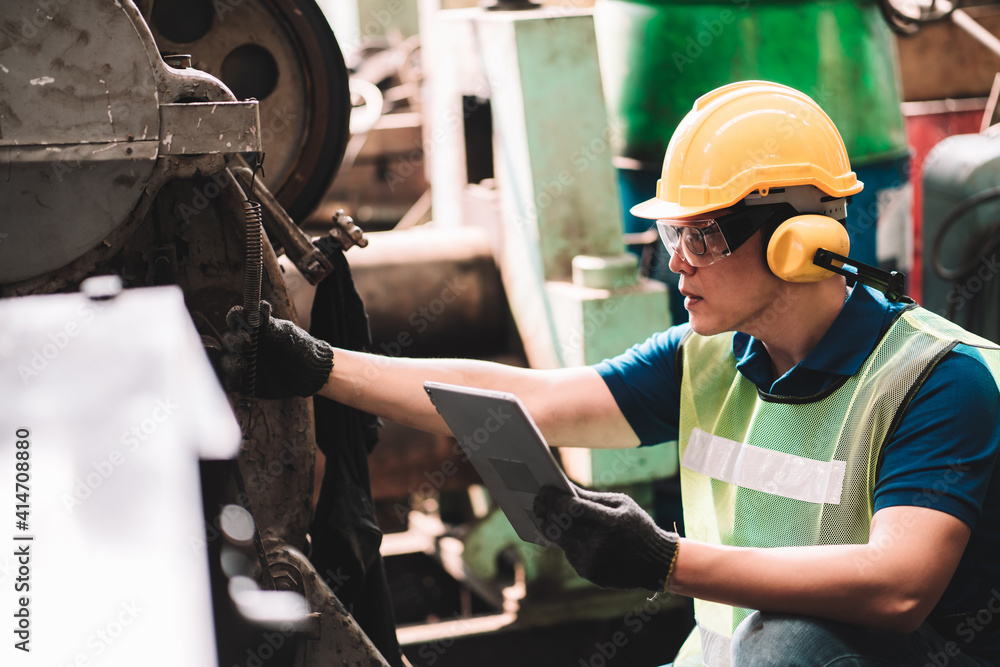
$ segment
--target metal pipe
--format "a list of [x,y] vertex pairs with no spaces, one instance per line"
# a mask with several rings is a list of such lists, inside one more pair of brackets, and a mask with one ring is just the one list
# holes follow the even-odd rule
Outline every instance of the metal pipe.
[[463,356],[486,357],[507,352],[515,335],[495,259],[487,230],[476,228],[444,229],[420,227],[409,230],[369,233],[369,246],[362,252],[347,254],[355,284],[368,310],[375,352],[395,356]]
[[968,13],[961,9],[955,9],[951,15],[952,21],[1000,58],[1000,39],[999,39],[971,17]]

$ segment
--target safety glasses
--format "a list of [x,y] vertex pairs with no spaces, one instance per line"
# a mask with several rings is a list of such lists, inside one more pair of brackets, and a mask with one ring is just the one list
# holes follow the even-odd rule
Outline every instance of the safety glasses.
[[[747,206],[713,219],[689,220],[661,219],[656,222],[660,237],[672,257],[680,249],[682,259],[691,266],[698,267],[708,266],[728,256],[738,248],[770,219],[775,216],[786,214],[784,207],[756,206]],[[791,214],[795,213],[793,208]]]
[[691,266],[702,267],[710,265],[732,253],[716,219],[695,222],[689,222],[682,225],[672,220],[657,220],[657,226],[660,237],[671,256],[675,255],[681,247],[681,258]]

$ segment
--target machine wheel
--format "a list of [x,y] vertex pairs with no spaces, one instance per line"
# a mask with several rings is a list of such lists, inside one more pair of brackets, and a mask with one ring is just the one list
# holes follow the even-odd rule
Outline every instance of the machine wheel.
[[319,203],[340,167],[348,139],[351,106],[347,70],[342,52],[327,19],[314,0],[147,0],[143,12],[162,54],[191,54],[192,66],[220,78],[239,99],[259,99],[263,149],[267,155],[264,165],[264,181],[296,222],[304,219]]

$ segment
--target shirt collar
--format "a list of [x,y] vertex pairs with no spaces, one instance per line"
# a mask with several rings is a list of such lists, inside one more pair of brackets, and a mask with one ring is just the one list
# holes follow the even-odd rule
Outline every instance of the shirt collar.
[[904,304],[890,304],[881,293],[858,284],[851,292],[835,320],[816,346],[801,362],[772,384],[770,358],[761,341],[741,332],[734,333],[733,344],[733,353],[737,360],[737,369],[760,388],[774,392],[784,379],[792,379],[796,373],[814,371],[826,375],[850,376],[859,371],[862,364]]

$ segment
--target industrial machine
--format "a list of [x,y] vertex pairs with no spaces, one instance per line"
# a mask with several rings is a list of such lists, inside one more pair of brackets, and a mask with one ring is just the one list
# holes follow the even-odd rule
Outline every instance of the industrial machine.
[[924,162],[923,189],[924,200],[922,229],[924,254],[923,285],[923,304],[973,332],[991,340],[1000,339],[1000,289],[995,279],[1000,271],[997,254],[1000,249],[1000,145],[998,127],[994,126],[981,134],[962,134],[945,138],[933,148]]
[[[339,252],[362,240],[346,216],[337,219],[332,253],[323,255],[286,212],[309,212],[337,170],[346,144],[350,104],[343,58],[330,29],[313,2],[71,2],[14,1],[0,6],[0,166],[0,291],[7,316],[21,322],[5,331],[5,372],[38,373],[40,363],[61,367],[60,380],[104,425],[127,426],[133,398],[161,384],[165,370],[150,359],[199,364],[222,348],[227,310],[241,302],[252,311],[263,297],[272,303],[277,317],[296,319],[272,242],[315,284],[332,271]],[[154,543],[195,556],[188,580],[170,579],[175,601],[189,595],[198,620],[209,592],[216,633],[170,636],[172,621],[116,654],[122,665],[145,662],[157,643],[191,642],[183,664],[237,664],[263,648],[287,664],[329,664],[335,655],[346,664],[400,664],[400,656],[384,657],[307,558],[316,444],[312,400],[249,401],[230,396],[242,420],[242,442],[233,443],[229,426],[214,434],[223,440],[202,459],[200,489],[190,475],[198,457],[186,459],[181,499],[154,495],[142,496],[178,521],[117,523],[94,502],[74,517],[61,517],[71,531],[99,530],[125,555],[137,556],[128,545],[152,529],[160,531]],[[39,433],[59,431],[62,445],[85,468],[88,455],[101,465],[103,429],[86,429],[46,396],[42,379],[3,415],[8,420],[32,419]],[[126,286],[99,289],[94,299],[109,300],[85,335],[59,330],[74,341],[55,364],[31,342],[84,307],[67,295],[61,302],[40,296],[86,289],[100,275]],[[260,593],[298,594],[283,629],[244,603]],[[68,587],[59,603],[75,618],[85,618],[101,591]],[[126,508],[143,487],[118,475],[103,501]],[[211,385],[170,389],[190,401],[219,392],[218,382],[200,370],[193,381]],[[51,642],[40,650],[46,664],[71,664],[77,647]],[[155,578],[160,558],[153,558],[146,572],[120,573],[119,592],[140,591],[138,574]],[[192,433],[163,428],[154,440],[163,448],[177,447]],[[109,545],[84,540],[79,562],[92,564]],[[190,511],[204,501],[203,535],[193,534]],[[161,336],[172,329],[188,342],[180,351]],[[59,478],[46,488],[58,491],[72,478]],[[155,586],[142,595],[156,607]],[[172,285],[173,296],[163,297],[158,285]],[[179,614],[180,603],[156,613]],[[265,641],[277,631],[282,648]],[[217,396],[201,407],[224,406]],[[126,364],[111,364],[116,349]],[[58,535],[39,533],[39,544]]]
[[[996,254],[1000,247],[1000,185],[997,101],[1000,96],[1000,76],[996,76],[987,99],[980,100],[984,108],[978,120],[979,132],[945,136],[951,132],[942,132],[920,166],[921,173],[917,236],[919,259],[918,292],[921,304],[973,332],[993,341],[1000,339],[1000,292],[994,279],[998,272]],[[1000,49],[1000,39],[970,14],[977,7],[948,2],[907,6],[887,0],[881,0],[879,6],[892,29],[905,37],[915,34],[930,23],[946,22],[970,42],[975,42],[976,53],[983,54],[986,72],[996,71]],[[955,105],[948,102],[949,112]]]

